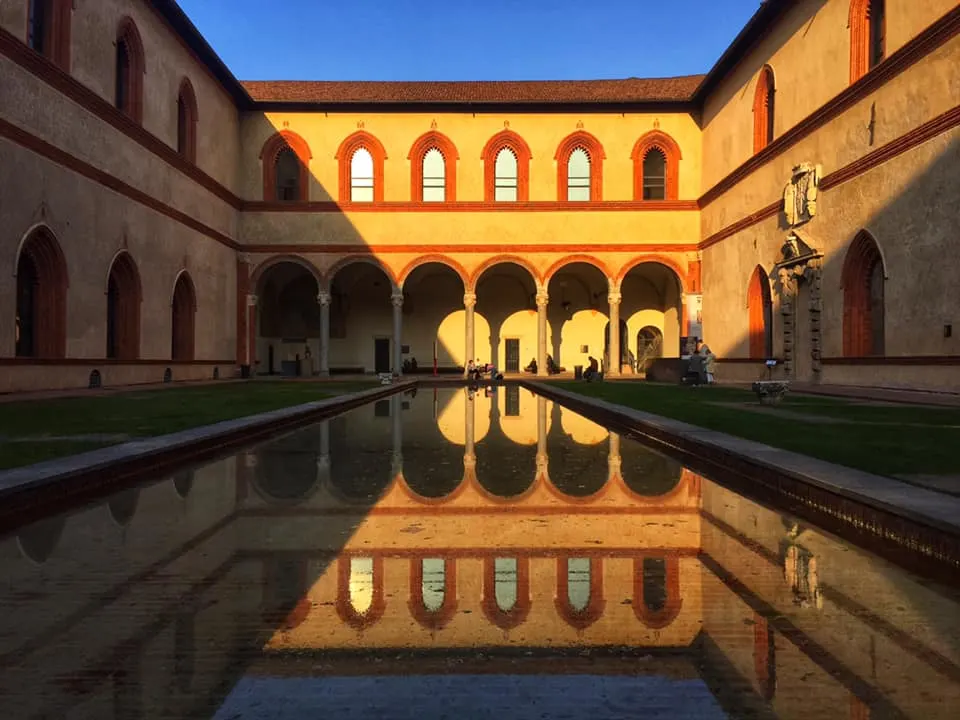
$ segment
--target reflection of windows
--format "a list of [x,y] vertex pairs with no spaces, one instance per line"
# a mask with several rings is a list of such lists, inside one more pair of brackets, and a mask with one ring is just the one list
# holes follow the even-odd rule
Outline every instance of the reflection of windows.
[[567,599],[571,608],[575,611],[580,612],[584,611],[589,606],[591,591],[591,575],[590,560],[586,558],[568,558],[567,563]]
[[497,607],[504,612],[508,612],[516,606],[518,599],[518,566],[516,558],[496,558],[494,562],[494,574],[495,596]]
[[520,386],[509,386],[506,388],[505,399],[505,415],[511,417],[520,416]]
[[643,579],[643,603],[650,611],[657,612],[665,608],[667,599],[666,586],[666,561],[661,558],[644,558],[642,567]]
[[422,561],[422,581],[421,590],[423,605],[429,612],[437,612],[442,608],[445,596],[445,560],[437,558],[426,558]]
[[567,201],[589,201],[591,197],[590,157],[585,149],[577,146],[570,154],[567,166]]
[[374,585],[374,574],[373,559],[369,557],[352,557],[350,563],[348,598],[351,606],[356,613],[363,615],[371,609],[373,601]]

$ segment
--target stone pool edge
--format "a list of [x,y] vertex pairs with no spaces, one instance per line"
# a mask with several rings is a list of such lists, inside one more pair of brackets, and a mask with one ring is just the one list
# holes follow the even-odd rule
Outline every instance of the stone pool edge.
[[[909,524],[928,531],[918,533],[936,549],[932,554],[945,555],[956,564],[960,559],[960,498],[917,487],[906,483],[777,448],[555,387],[549,382],[522,380],[520,385],[603,424],[619,426],[643,436],[682,454],[734,473],[820,512],[829,512],[821,505],[827,500],[818,496],[831,496],[852,502],[899,521],[892,523],[872,523],[870,518],[856,518],[851,524],[870,534],[901,542],[918,534],[904,525]],[[843,509],[842,514],[858,515],[854,509]]]
[[147,476],[160,476],[186,464],[210,459],[233,448],[264,440],[276,435],[416,387],[417,380],[408,380],[357,392],[341,395],[159,436],[140,439],[0,472],[0,521],[5,521],[32,505],[55,499],[61,501]]

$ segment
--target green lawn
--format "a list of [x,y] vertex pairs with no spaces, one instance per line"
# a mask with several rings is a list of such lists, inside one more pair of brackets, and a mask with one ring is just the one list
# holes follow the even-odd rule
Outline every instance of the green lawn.
[[0,468],[16,467],[121,442],[122,438],[85,441],[75,436],[92,435],[114,435],[134,438],[156,436],[375,387],[375,382],[316,383],[273,381],[242,382],[121,392],[115,394],[0,403]]
[[[653,384],[618,382],[588,383],[562,382],[556,384],[565,389],[681,421],[882,475],[953,474],[960,472],[960,409],[903,405],[878,406],[859,402],[815,396],[788,396],[779,407],[784,411],[812,416],[812,421],[757,412],[730,404],[757,404],[756,397],[748,390],[720,387],[696,388]],[[818,417],[842,419],[844,423],[817,421]]]

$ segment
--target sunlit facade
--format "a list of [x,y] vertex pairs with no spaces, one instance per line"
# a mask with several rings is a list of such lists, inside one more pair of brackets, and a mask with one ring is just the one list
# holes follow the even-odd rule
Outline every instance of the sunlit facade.
[[415,367],[457,373],[471,358],[513,373],[536,364],[538,374],[599,360],[607,373],[674,378],[690,338],[703,337],[719,357],[719,380],[755,380],[774,357],[780,371],[796,381],[957,389],[959,305],[951,243],[956,239],[957,211],[945,198],[957,196],[958,14],[952,0],[768,0],[707,75],[678,78],[539,82],[237,82],[171,0],[125,0],[109,4],[2,0],[0,15],[3,90],[0,121],[0,189],[0,255],[12,272],[0,288],[0,391],[267,374],[410,371]]

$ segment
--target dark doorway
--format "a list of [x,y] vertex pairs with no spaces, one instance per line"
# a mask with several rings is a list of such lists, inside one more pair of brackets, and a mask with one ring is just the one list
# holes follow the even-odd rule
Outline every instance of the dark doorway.
[[36,348],[35,335],[38,277],[37,269],[32,259],[27,255],[22,253],[18,263],[17,276],[16,353],[17,357],[33,357],[37,355]]
[[268,374],[272,376],[275,372],[274,365],[274,347],[271,343],[268,347]]
[[507,338],[505,341],[505,372],[520,372],[520,350],[518,338]]
[[390,364],[390,338],[375,338],[375,373],[387,373],[391,371]]

